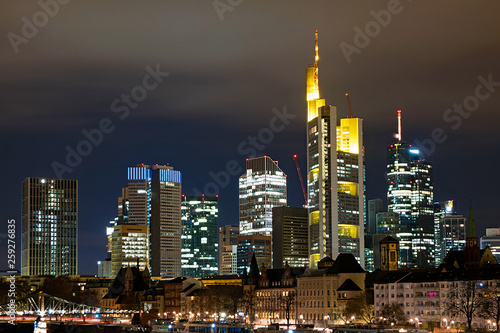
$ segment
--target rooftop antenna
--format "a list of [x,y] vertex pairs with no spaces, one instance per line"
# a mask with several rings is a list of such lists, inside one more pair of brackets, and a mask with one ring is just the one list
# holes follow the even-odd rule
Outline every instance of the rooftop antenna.
[[349,97],[349,94],[347,93],[345,93],[346,98],[347,98],[350,115],[350,118],[353,118],[353,114],[351,105]]
[[398,111],[397,109],[398,117],[398,140],[400,141],[402,140],[402,136],[401,121],[401,114],[402,110],[400,108]]

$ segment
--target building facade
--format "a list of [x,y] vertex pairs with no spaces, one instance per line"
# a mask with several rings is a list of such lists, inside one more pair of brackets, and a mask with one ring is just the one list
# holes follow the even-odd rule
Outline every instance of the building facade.
[[401,110],[398,110],[399,133],[397,142],[389,147],[387,153],[387,179],[388,189],[387,193],[388,211],[399,214],[399,230],[396,236],[400,241],[400,267],[430,267],[435,265],[434,253],[435,251],[433,185],[433,164],[419,159],[419,150],[412,147],[401,139]]
[[122,224],[114,226],[114,230],[111,236],[112,251],[111,254],[111,277],[116,277],[116,276],[122,267],[137,267],[138,266],[141,271],[146,270],[149,262],[149,234],[147,225]]
[[182,276],[191,277],[201,277],[209,275],[213,273],[218,274],[218,268],[219,247],[218,240],[219,236],[218,223],[218,197],[214,196],[201,196],[182,196],[182,252],[181,256],[182,270]]
[[439,239],[440,245],[440,250],[436,255],[440,257],[442,263],[448,252],[452,250],[457,251],[461,251],[465,249],[466,241],[466,219],[461,215],[445,215],[440,220],[440,235]]
[[239,177],[239,231],[240,235],[272,235],[272,208],[278,206],[286,206],[287,202],[286,180],[286,176],[283,171],[279,168],[278,163],[267,156],[247,159],[246,163],[247,173]]
[[315,267],[320,258],[327,256],[335,256],[339,253],[352,253],[364,267],[364,231],[365,217],[364,156],[362,119],[356,118],[348,118],[340,119],[340,126],[337,120],[337,110],[335,106],[325,106],[325,100],[320,97],[318,77],[318,36],[316,30],[315,55],[315,61],[313,65],[306,68],[307,129],[308,175],[309,240],[309,255],[310,267]]
[[255,255],[259,267],[263,265],[266,267],[272,267],[272,235],[241,235],[237,237],[237,268],[238,274],[242,274],[249,267],[252,260],[252,256]]
[[480,248],[482,249],[486,249],[484,248],[489,247],[492,253],[499,262],[500,262],[500,228],[486,228],[486,235],[480,238]]
[[[237,245],[237,237],[239,234],[239,226],[227,225],[219,227],[219,273],[219,274],[223,275],[221,266],[223,261],[223,257],[225,254],[226,250],[232,252],[233,248],[229,246]],[[236,270],[235,272],[230,274],[236,274]],[[236,256],[237,251],[234,251]]]
[[448,201],[434,202],[434,222],[435,244],[435,266],[438,267],[442,261],[446,253],[441,253],[441,221],[444,216],[450,215],[455,213],[454,200],[446,200]]
[[307,266],[309,262],[308,253],[308,212],[307,208],[303,208],[283,206],[281,207],[273,207],[273,216],[272,252],[273,258],[273,268],[282,268],[285,263],[293,267],[302,267]]
[[21,269],[21,275],[76,275],[78,270],[78,182],[74,180],[66,180],[35,177],[29,177],[24,180],[22,184]]
[[127,219],[129,224],[147,225],[149,232],[149,265],[152,276],[160,276],[166,278],[172,278],[181,276],[181,173],[166,165],[150,165],[138,164],[137,167],[128,167],[128,183],[127,190],[122,193],[122,199],[126,193],[126,200],[119,200],[119,209],[121,201],[128,205]]
[[219,264],[219,275],[236,275],[238,271],[237,268],[237,245],[225,245],[222,254]]
[[335,260],[329,258],[325,258],[318,263],[318,269],[313,269],[307,268],[303,274],[297,278],[297,318],[299,324],[312,324],[324,327],[331,324],[340,324],[351,319],[345,317],[345,308],[346,302],[360,296],[365,289],[365,279],[366,273],[352,254],[339,254]]

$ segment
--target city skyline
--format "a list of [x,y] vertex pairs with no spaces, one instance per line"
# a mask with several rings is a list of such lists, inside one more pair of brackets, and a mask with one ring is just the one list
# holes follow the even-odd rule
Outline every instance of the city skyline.
[[[292,155],[297,153],[303,177],[307,169],[304,88],[304,67],[311,63],[312,35],[317,28],[321,36],[321,74],[322,96],[345,118],[349,113],[344,93],[349,92],[355,116],[363,118],[366,159],[366,199],[385,198],[385,149],[394,141],[396,109],[404,111],[404,138],[411,144],[432,154],[427,158],[434,163],[434,201],[454,199],[459,214],[466,215],[472,198],[479,237],[487,227],[494,228],[498,220],[494,207],[500,175],[491,172],[486,182],[481,179],[484,157],[492,167],[500,161],[495,153],[500,142],[495,126],[499,119],[495,111],[500,104],[499,25],[495,17],[500,5],[493,2],[476,6],[447,2],[430,5],[403,1],[389,21],[362,46],[354,38],[383,10],[388,11],[388,2],[380,1],[354,5],[347,2],[306,4],[291,1],[287,5],[245,2],[220,16],[211,4],[165,2],[161,4],[147,1],[135,4],[116,3],[104,5],[90,2],[61,5],[58,13],[15,53],[8,38],[4,37],[0,47],[3,90],[0,96],[5,113],[1,126],[6,191],[1,194],[4,227],[7,218],[16,218],[19,249],[21,228],[21,182],[27,177],[55,178],[54,161],[71,168],[62,178],[79,180],[79,273],[96,273],[96,261],[105,258],[106,226],[116,215],[116,200],[126,183],[126,167],[140,163],[169,163],[183,173],[182,193],[188,195],[219,194],[220,225],[238,223],[238,178],[244,170],[245,159],[253,153],[272,156],[288,176],[288,205],[300,207],[304,201]],[[21,34],[24,15],[29,20],[42,8],[35,2],[30,4],[9,3],[0,22],[5,37],[10,32]],[[73,167],[66,164],[67,146],[74,150],[96,127],[101,129],[89,154],[73,161]],[[120,98],[142,84],[147,76],[147,88],[157,84],[137,106],[127,108]],[[453,112],[454,104],[463,104],[476,94],[477,86],[481,95],[477,111]],[[343,50],[348,44],[358,49],[347,58]],[[120,111],[114,112],[110,106],[118,98]],[[260,137],[265,138],[253,144],[249,137]],[[139,24],[127,24],[133,17]]]

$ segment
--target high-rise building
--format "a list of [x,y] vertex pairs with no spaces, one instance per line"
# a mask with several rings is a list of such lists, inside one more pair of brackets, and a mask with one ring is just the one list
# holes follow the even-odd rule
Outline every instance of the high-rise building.
[[218,243],[218,196],[182,196],[182,253],[181,258],[182,272],[182,276],[189,277],[204,277],[213,273],[218,274],[218,258],[219,254]]
[[278,206],[286,206],[287,200],[286,175],[279,167],[278,163],[267,156],[263,156],[246,160],[247,173],[239,177],[239,231],[240,235],[271,235],[272,231],[272,208]]
[[77,267],[78,259],[78,182],[74,180],[67,180],[33,177],[27,177],[22,184],[22,212],[21,271],[22,275],[76,275],[78,271]]
[[98,267],[98,271],[97,276],[101,278],[112,278],[111,267],[111,258],[109,257],[102,261],[98,261],[97,263]]
[[399,230],[396,236],[400,241],[400,267],[410,268],[415,267],[427,267],[434,266],[435,261],[433,257],[435,249],[434,230],[433,182],[432,163],[419,159],[419,150],[412,147],[402,140],[401,129],[401,110],[398,110],[398,142],[388,147],[387,177],[388,189],[387,196],[389,212],[399,213]]
[[272,240],[272,235],[241,235],[237,237],[237,270],[239,275],[249,268],[252,260],[252,256],[255,255],[257,262],[259,268],[262,265],[270,268],[272,264],[272,248],[271,244]]
[[138,164],[137,167],[128,167],[128,188],[122,192],[122,196],[119,200],[119,216],[120,214],[120,201],[123,205],[128,204],[128,212],[121,213],[126,216],[129,224],[147,225],[149,232],[149,266],[152,276],[159,276],[163,278],[173,278],[181,275],[181,173],[166,165],[150,165]]
[[237,245],[226,245],[221,253],[221,258],[219,264],[219,275],[237,275]]
[[489,247],[493,255],[494,255],[498,262],[500,262],[500,228],[486,228],[486,235],[480,238],[480,249],[482,250],[486,248],[487,247]]
[[392,212],[380,212],[376,214],[376,230],[377,230],[376,234],[382,234],[396,236],[399,230],[399,214]]
[[377,213],[382,212],[383,212],[384,208],[383,207],[383,200],[378,198],[368,200],[368,206],[367,208],[368,212],[367,216],[368,216],[367,220],[366,233],[371,234],[373,234],[372,235],[377,233],[377,222],[376,217]]
[[442,253],[441,241],[442,229],[442,218],[446,216],[451,215],[455,213],[454,200],[446,200],[448,201],[434,202],[434,221],[435,255],[435,266],[438,267],[442,262],[447,253]]
[[282,268],[286,262],[293,267],[303,267],[309,265],[308,248],[308,213],[307,208],[303,208],[283,206],[273,208],[273,223],[272,246],[273,268]]
[[149,235],[147,225],[125,224],[120,224],[115,226],[111,238],[112,249],[111,258],[111,276],[115,278],[122,267],[135,267],[139,266],[139,270],[144,270],[148,265],[149,259],[148,242]]
[[436,253],[436,256],[440,257],[442,263],[450,250],[461,251],[465,249],[466,241],[466,218],[461,215],[444,215],[440,220],[440,247],[439,252]]
[[358,118],[342,118],[338,126],[336,106],[325,106],[325,100],[320,97],[318,78],[318,36],[316,30],[315,49],[315,64],[306,68],[306,88],[308,124],[307,128],[308,172],[309,242],[310,251],[309,255],[310,267],[315,267],[320,259],[326,256],[335,257],[340,253],[352,253],[361,265],[364,266],[364,228],[365,220],[364,207],[365,203],[364,170],[364,157],[362,120]]
[[[223,276],[222,269],[223,257],[233,256],[233,251],[236,257],[237,251],[235,250],[230,246],[237,246],[237,237],[239,234],[239,227],[231,225],[226,225],[219,228],[219,242],[218,240],[219,248],[219,274]],[[229,251],[230,253],[226,255],[225,252]],[[235,272],[229,274],[236,274],[236,271]],[[236,269],[237,265],[234,265],[235,269]]]

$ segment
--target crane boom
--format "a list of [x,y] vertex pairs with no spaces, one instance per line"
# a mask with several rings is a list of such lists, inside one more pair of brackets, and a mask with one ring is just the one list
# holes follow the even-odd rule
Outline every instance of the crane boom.
[[346,98],[347,96],[348,105],[351,119],[352,117],[353,119],[353,114],[351,105],[349,97],[349,94],[347,93],[345,93]]
[[309,206],[308,205],[308,199],[302,176],[300,170],[300,168],[298,162],[298,158],[296,154],[293,156],[296,166],[302,189],[304,197],[305,203],[305,207]]

